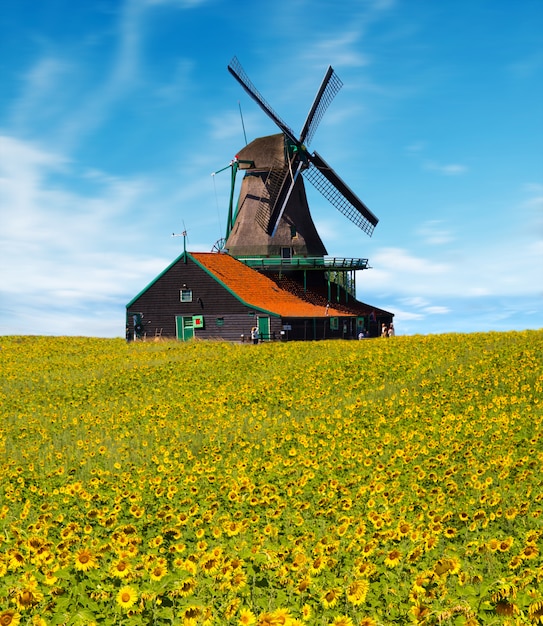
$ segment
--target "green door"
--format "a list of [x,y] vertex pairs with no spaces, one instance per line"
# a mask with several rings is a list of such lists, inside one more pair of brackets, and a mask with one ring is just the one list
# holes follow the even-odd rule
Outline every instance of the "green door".
[[187,341],[194,337],[194,333],[193,320],[192,316],[185,317],[183,316],[176,316],[176,335],[178,340]]
[[261,340],[270,340],[270,317],[258,317],[258,329]]

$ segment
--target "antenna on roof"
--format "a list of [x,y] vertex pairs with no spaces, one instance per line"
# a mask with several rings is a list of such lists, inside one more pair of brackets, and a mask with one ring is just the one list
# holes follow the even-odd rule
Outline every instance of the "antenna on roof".
[[243,116],[241,106],[241,104],[239,100],[238,103],[240,114],[243,132],[245,141],[245,145],[247,145],[247,138],[245,129]]
[[188,238],[188,236],[187,231],[183,220],[183,230],[181,234],[172,233],[171,237],[183,237],[183,252],[185,264],[186,262],[186,245]]

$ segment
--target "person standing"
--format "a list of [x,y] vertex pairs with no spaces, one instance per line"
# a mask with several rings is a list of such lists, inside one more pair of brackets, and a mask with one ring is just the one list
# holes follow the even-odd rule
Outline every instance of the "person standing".
[[258,326],[257,328],[256,326],[251,329],[251,338],[253,342],[254,345],[258,344],[259,340],[259,333]]

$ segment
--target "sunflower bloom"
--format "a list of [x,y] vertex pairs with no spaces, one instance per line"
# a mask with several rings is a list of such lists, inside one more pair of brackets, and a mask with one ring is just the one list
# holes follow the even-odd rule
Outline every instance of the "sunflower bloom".
[[347,589],[347,600],[355,606],[362,604],[365,600],[369,589],[369,585],[368,581],[364,579],[365,580],[357,580],[350,584]]
[[196,587],[197,583],[195,579],[191,577],[186,579],[182,581],[177,582],[174,590],[173,595],[181,597],[187,597],[193,594]]
[[519,612],[518,608],[515,604],[508,602],[505,598],[497,602],[495,607],[495,611],[498,615],[507,616],[512,616]]
[[341,595],[341,590],[336,587],[325,591],[321,596],[320,600],[322,605],[326,608],[333,608],[336,604]]
[[19,613],[13,610],[7,610],[0,613],[0,626],[18,626],[20,622],[21,616]]
[[86,549],[82,549],[76,553],[74,565],[77,570],[85,572],[91,569],[98,567],[97,559],[90,550]]
[[[15,600],[18,608],[23,609],[23,610],[31,607],[39,603],[43,598],[43,594],[36,590],[31,588],[27,587],[18,592],[15,597]],[[0,624],[3,626],[1,621]]]
[[523,549],[520,556],[524,559],[534,559],[539,555],[539,550],[535,542],[529,542]]
[[115,577],[122,579],[128,577],[132,570],[130,563],[123,559],[121,559],[112,564],[110,570],[111,574]]
[[124,609],[129,609],[135,604],[138,599],[138,595],[135,589],[131,586],[123,586],[119,591],[116,597],[117,604]]
[[332,626],[354,626],[354,624],[351,618],[346,616],[339,616],[333,619]]
[[385,558],[384,562],[387,567],[393,568],[398,565],[402,558],[402,554],[398,549],[394,549],[388,553],[388,554]]
[[152,568],[149,573],[151,580],[156,581],[160,581],[167,573],[167,568],[159,564]]
[[251,626],[256,623],[256,617],[252,611],[248,609],[244,608],[240,610],[239,621],[239,626]]
[[531,604],[528,609],[528,614],[531,621],[536,624],[543,624],[543,601],[538,601]]

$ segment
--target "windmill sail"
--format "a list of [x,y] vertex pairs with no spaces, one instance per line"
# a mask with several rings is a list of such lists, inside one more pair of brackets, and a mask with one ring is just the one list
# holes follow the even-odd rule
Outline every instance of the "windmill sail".
[[228,66],[228,70],[241,85],[252,99],[256,101],[263,110],[275,123],[293,142],[298,143],[292,130],[275,112],[258,91],[247,75],[236,57],[234,57]]
[[340,178],[318,153],[314,152],[310,157],[310,168],[304,171],[304,175],[325,198],[343,214],[366,233],[371,236],[379,220],[369,209]]
[[343,83],[335,73],[332,67],[329,66],[320,88],[316,96],[300,135],[299,143],[309,145],[320,122],[326,110],[333,99],[342,87]]

